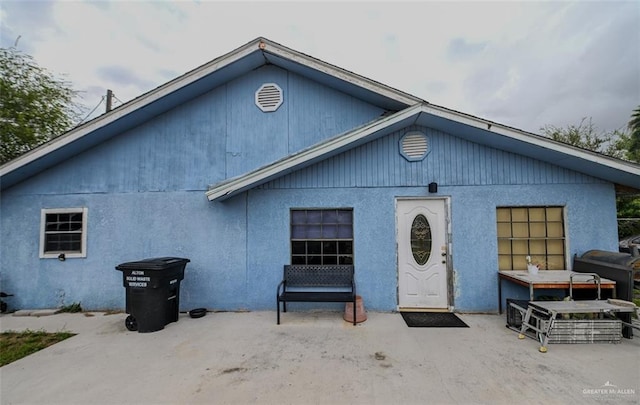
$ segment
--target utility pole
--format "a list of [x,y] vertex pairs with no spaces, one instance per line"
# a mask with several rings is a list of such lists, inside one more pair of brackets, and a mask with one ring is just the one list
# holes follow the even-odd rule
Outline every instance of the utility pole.
[[111,111],[112,107],[112,102],[113,94],[112,90],[108,89],[107,91],[106,98],[106,112],[107,112]]

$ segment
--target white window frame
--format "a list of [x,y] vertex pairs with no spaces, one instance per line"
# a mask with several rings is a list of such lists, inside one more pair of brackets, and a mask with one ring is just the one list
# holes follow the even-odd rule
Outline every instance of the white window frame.
[[[86,208],[45,208],[41,209],[40,245],[40,258],[52,258],[59,259],[61,254],[64,254],[64,258],[84,258],[88,255],[86,250],[87,242],[87,233],[88,213],[88,209]],[[80,252],[74,251],[54,251],[45,252],[46,218],[47,214],[66,214],[69,213],[82,213],[82,223],[81,246]]]

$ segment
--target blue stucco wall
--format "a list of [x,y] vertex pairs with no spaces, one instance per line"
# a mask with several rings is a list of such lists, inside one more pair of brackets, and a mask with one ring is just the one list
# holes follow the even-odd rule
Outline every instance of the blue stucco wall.
[[[495,208],[504,205],[558,205],[566,207],[568,257],[591,249],[616,250],[615,192],[613,185],[580,173],[463,140],[451,134],[420,127],[406,128],[428,133],[432,150],[424,161],[408,162],[399,153],[398,142],[405,131],[398,131],[268,183],[223,202],[209,202],[204,195],[207,185],[245,172],[379,117],[381,109],[272,66],[257,70],[177,108],[4,191],[0,197],[0,279],[3,291],[15,293],[10,304],[19,308],[45,308],[79,302],[87,309],[124,308],[125,294],[121,273],[115,270],[116,264],[150,257],[175,256],[190,258],[181,287],[181,310],[203,307],[219,310],[275,309],[275,288],[280,279],[283,265],[289,262],[289,209],[304,207],[351,207],[354,211],[354,249],[358,288],[368,309],[388,311],[397,307],[395,198],[447,196],[451,200],[452,266],[455,309],[462,311],[492,312],[497,310],[497,252]],[[38,258],[41,208],[88,207],[88,239],[87,258],[62,261]],[[275,113],[263,114],[253,103],[253,94],[261,83],[275,81],[284,89],[285,104]],[[439,184],[437,195],[429,194],[425,186],[434,180]],[[504,291],[507,298],[524,293],[516,288]]]
[[[397,269],[395,203],[396,197],[417,197],[434,198],[424,187],[380,188],[316,188],[292,190],[254,190],[249,193],[248,243],[250,255],[247,260],[248,274],[255,274],[248,281],[251,308],[273,308],[273,287],[281,279],[282,265],[289,262],[289,209],[301,207],[352,207],[354,211],[354,250],[358,289],[368,309],[390,311],[396,308]],[[557,205],[566,207],[568,257],[593,249],[613,250],[616,231],[614,191],[612,185],[596,184],[590,186],[565,184],[546,186],[494,186],[489,188],[473,186],[440,186],[437,195],[451,197],[452,256],[454,287],[454,305],[456,310],[468,312],[495,312],[498,307],[496,206],[525,205]],[[527,289],[505,286],[504,297],[520,298],[527,295]],[[583,215],[595,211],[598,215]]]
[[[2,268],[2,289],[16,294],[11,303],[21,308],[47,308],[79,302],[87,309],[123,308],[125,293],[121,273],[114,268],[121,263],[152,257],[169,256],[190,258],[181,287],[181,299],[185,308],[217,304],[217,297],[225,297],[226,308],[240,308],[244,306],[246,226],[244,201],[240,200],[233,204],[213,208],[202,192],[102,194],[51,196],[14,196],[2,199]],[[40,209],[50,207],[88,207],[88,224],[87,257],[83,259],[68,259],[63,262],[53,259],[39,259],[38,250]],[[3,231],[12,228],[16,230],[10,234]]]

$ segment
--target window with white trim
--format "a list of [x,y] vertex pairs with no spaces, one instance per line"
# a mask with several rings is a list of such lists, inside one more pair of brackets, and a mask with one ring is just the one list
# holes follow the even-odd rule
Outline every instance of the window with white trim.
[[56,209],[41,209],[40,258],[61,258],[75,258],[86,257],[87,223],[87,208],[60,208]]
[[354,263],[353,258],[353,209],[291,209],[291,264],[314,265],[329,265],[333,264],[350,265]]
[[535,206],[533,207],[498,207],[496,212],[497,220],[498,253],[499,265],[499,270],[527,270],[527,256],[542,270],[562,270],[566,269],[564,210],[561,206]]

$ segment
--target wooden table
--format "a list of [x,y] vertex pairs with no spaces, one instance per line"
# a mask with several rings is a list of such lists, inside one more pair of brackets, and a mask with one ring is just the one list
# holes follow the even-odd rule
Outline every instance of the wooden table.
[[[498,271],[499,293],[499,313],[502,314],[502,284],[503,280],[527,287],[529,288],[530,296],[530,301],[535,300],[534,291],[537,289],[563,289],[568,290],[570,286],[570,276],[573,272],[573,289],[597,289],[597,284],[593,281],[593,277],[588,273],[579,273],[566,270],[540,270],[537,275],[532,276],[525,270],[515,270],[511,271]],[[612,298],[615,298],[615,288],[616,282],[612,280],[601,278],[600,289],[612,290]]]

